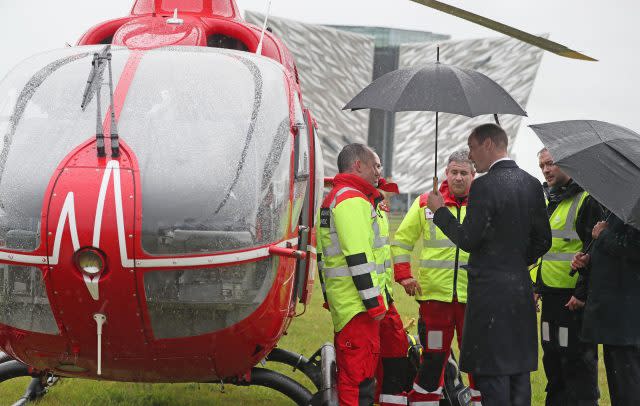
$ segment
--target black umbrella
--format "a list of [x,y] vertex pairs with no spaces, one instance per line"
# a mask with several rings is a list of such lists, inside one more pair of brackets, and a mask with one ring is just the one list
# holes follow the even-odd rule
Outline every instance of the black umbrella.
[[437,187],[438,112],[443,112],[473,117],[485,114],[493,114],[498,123],[497,114],[512,114],[526,116],[526,112],[519,105],[503,88],[488,77],[475,71],[437,62],[424,66],[398,69],[381,76],[366,87],[343,108],[354,110],[370,108],[393,112],[408,111],[436,111],[434,191]]
[[530,126],[550,152],[556,164],[598,201],[626,223],[640,229],[640,156],[640,135],[626,128],[606,122],[587,120],[576,120],[555,122]]

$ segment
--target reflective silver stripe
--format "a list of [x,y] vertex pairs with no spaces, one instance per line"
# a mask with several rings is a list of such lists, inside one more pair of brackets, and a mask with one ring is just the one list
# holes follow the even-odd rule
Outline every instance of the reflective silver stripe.
[[391,268],[392,266],[391,260],[390,259],[386,259],[384,263],[385,270],[387,268]]
[[568,230],[564,229],[560,230],[555,230],[551,229],[553,238],[558,238],[570,240],[575,240],[579,239],[578,233],[573,230],[574,229]]
[[411,406],[439,406],[441,402],[437,401],[413,401],[408,404]]
[[584,192],[582,193],[578,193],[573,199],[568,213],[566,219],[564,229],[560,230],[552,230],[552,238],[560,238],[572,240],[576,240],[580,238],[577,233],[574,229],[574,225],[576,218],[579,204],[581,199]]
[[454,247],[456,246],[453,242],[448,239],[425,239],[423,242],[425,247],[430,248],[439,248]]
[[364,300],[374,298],[380,295],[380,288],[376,286],[371,288],[363,290],[358,291],[359,294],[361,299]]
[[373,272],[376,268],[376,264],[372,262],[362,264],[350,267],[349,266],[349,270],[352,276],[356,276]]
[[379,399],[380,404],[384,403],[389,404],[394,404],[406,406],[407,404],[407,397],[405,396],[392,395],[384,394],[380,394]]
[[554,253],[548,252],[548,253],[544,255],[543,260],[546,261],[571,261],[576,253]]
[[392,246],[396,246],[403,249],[410,251],[414,250],[413,249],[413,246],[394,240],[391,244]]
[[[342,255],[342,251],[341,247],[335,226],[335,222],[330,220],[330,227],[329,236],[331,240],[331,246],[323,248],[326,256],[335,256]],[[348,191],[354,191],[364,196],[364,194],[356,189],[348,187],[344,187],[337,191],[329,207],[330,213],[336,207],[338,197],[347,192]],[[376,221],[374,219],[373,226],[374,234],[375,238],[374,243],[374,248],[379,248],[387,244],[382,240],[378,241],[379,238],[385,238],[379,236],[379,227]],[[375,215],[375,209],[372,208],[372,216]]]
[[376,264],[376,272],[379,274],[383,274],[387,271],[386,270],[385,264]]
[[453,269],[455,266],[455,261],[449,260],[421,260],[420,262],[420,266],[424,268],[430,268],[449,269]]
[[340,267],[336,268],[331,268],[323,269],[323,272],[326,279],[328,279],[340,277],[350,277],[352,276],[350,271],[349,268],[345,267]]
[[339,239],[336,232],[334,231],[330,231],[329,236],[332,244],[327,247],[324,247],[324,255],[327,256],[337,256],[342,254],[342,252],[340,244]]
[[433,221],[430,221],[429,224],[429,228],[430,240],[436,241],[436,237],[437,233],[436,231],[436,227]]
[[406,255],[398,255],[393,257],[394,261],[394,263],[398,264],[401,263],[406,263],[411,261],[411,259],[410,255]]
[[[384,236],[375,236],[374,241],[373,249],[381,248],[389,244],[389,242],[388,237]],[[374,224],[376,224],[377,226],[377,224],[374,220]]]
[[437,230],[435,225],[432,220],[429,223],[429,238],[424,238],[423,243],[424,247],[429,248],[438,248],[455,247],[456,245],[451,241],[447,238],[443,239],[437,239]]
[[[324,254],[327,256],[337,256],[342,254],[342,251],[337,233],[335,226],[335,222],[330,219],[330,227],[329,236],[331,241],[331,245],[324,248]],[[353,191],[361,193],[355,189],[347,187],[344,187],[337,191],[329,207],[329,212],[331,217],[332,210],[335,208],[337,202],[337,198],[344,193],[348,191]]]
[[[438,387],[438,388],[436,391],[430,392],[424,389],[416,383],[414,382],[413,386],[413,390],[416,392],[423,394],[441,394],[443,393],[443,389],[442,387]],[[437,401],[436,404],[438,403]]]

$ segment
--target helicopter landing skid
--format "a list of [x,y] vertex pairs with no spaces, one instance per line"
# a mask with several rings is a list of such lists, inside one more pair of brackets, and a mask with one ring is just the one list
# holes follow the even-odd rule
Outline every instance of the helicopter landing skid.
[[332,344],[326,343],[308,359],[301,355],[277,347],[266,357],[265,361],[277,362],[288,365],[304,373],[315,386],[317,391],[314,395],[303,385],[281,373],[264,368],[254,367],[251,371],[249,380],[241,380],[235,379],[227,381],[227,383],[242,386],[258,385],[270,388],[280,392],[291,399],[299,406],[338,406],[336,383],[336,365],[335,350]]
[[[332,344],[326,343],[308,359],[301,355],[277,347],[266,357],[265,361],[277,362],[293,367],[293,371],[299,370],[305,374],[314,385],[317,391],[313,393],[300,383],[281,373],[265,368],[256,367],[252,368],[249,380],[235,378],[223,381],[226,383],[241,386],[249,386],[256,385],[271,388],[285,395],[301,406],[338,406],[336,383],[336,361],[335,350]],[[29,367],[5,354],[0,352],[0,383],[17,377],[28,376],[33,377],[23,397],[18,400],[13,406],[21,406],[38,399],[45,395],[49,387],[57,381],[57,377],[50,377],[34,371]]]
[[42,397],[47,391],[48,386],[53,383],[55,378],[49,379],[44,375],[35,372],[25,364],[13,359],[5,353],[0,353],[0,383],[14,378],[26,376],[31,376],[32,378],[24,394],[13,406],[21,406],[31,401],[34,401]]

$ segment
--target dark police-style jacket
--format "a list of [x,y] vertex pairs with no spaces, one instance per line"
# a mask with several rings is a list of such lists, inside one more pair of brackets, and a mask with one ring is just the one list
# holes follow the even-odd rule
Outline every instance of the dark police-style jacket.
[[536,370],[538,361],[537,324],[532,285],[527,267],[548,251],[551,245],[551,233],[546,211],[546,206],[540,182],[517,166],[511,159],[496,163],[485,176],[477,178],[473,183],[470,191],[466,217],[461,225],[447,209],[440,209],[435,213],[434,222],[446,235],[462,249],[470,253],[468,275],[469,279],[467,304],[461,352],[460,366],[463,371],[483,375],[511,375]]

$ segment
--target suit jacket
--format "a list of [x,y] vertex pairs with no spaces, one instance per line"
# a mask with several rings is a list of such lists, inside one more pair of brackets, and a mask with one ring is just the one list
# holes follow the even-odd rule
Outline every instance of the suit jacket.
[[546,206],[540,182],[517,166],[511,159],[496,163],[485,176],[479,177],[473,182],[470,190],[466,216],[462,224],[446,209],[438,209],[434,216],[434,223],[454,242],[462,249],[470,253],[468,264],[468,298],[463,332],[460,365],[463,371],[483,375],[512,375],[536,370],[538,362],[537,323],[532,284],[527,267],[548,251],[551,245],[551,233],[546,211]]

